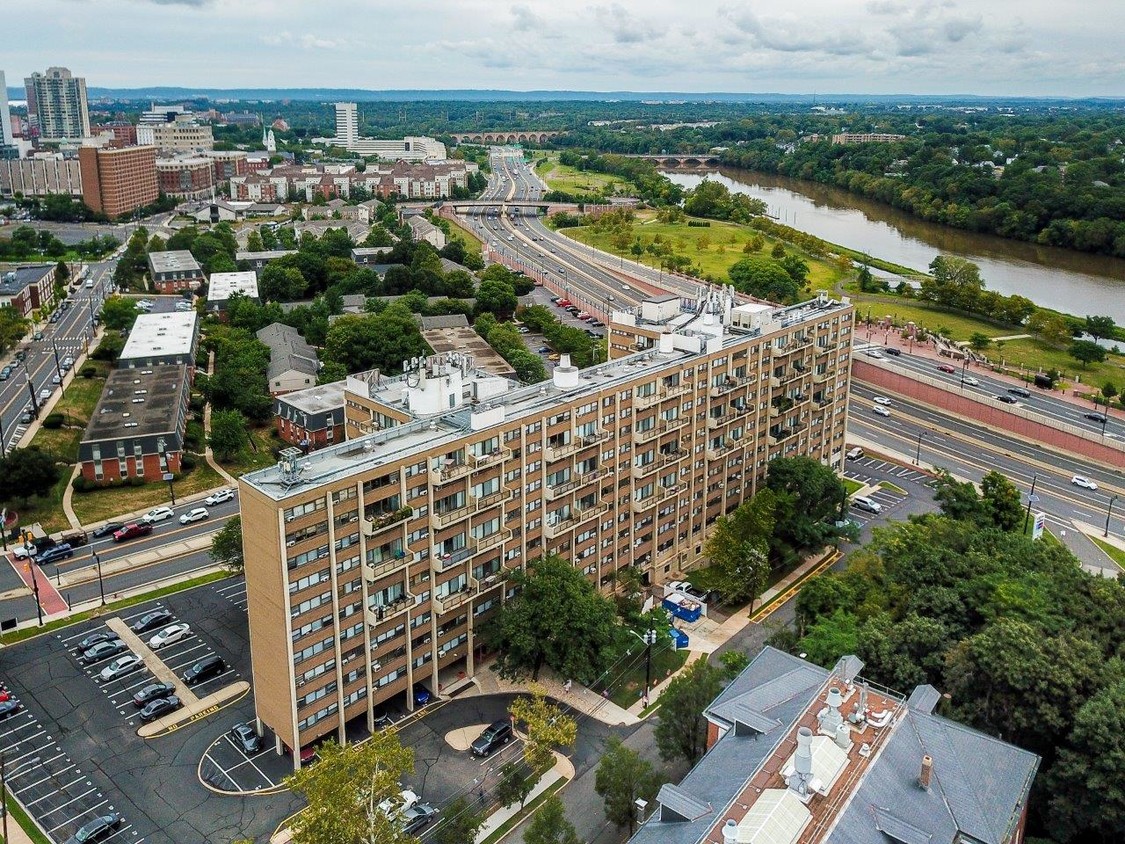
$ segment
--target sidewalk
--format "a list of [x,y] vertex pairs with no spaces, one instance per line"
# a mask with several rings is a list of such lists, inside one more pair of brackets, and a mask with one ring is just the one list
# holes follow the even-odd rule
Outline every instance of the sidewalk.
[[[572,683],[569,692],[549,668],[543,668],[536,682],[544,687],[549,696],[610,726],[631,725],[640,722],[636,716],[599,694],[577,683]],[[528,691],[528,684],[503,680],[490,665],[480,668],[471,682],[478,688],[477,694],[524,693]]]
[[[555,765],[548,772],[543,775],[525,800],[524,806],[531,804],[535,799],[558,781],[568,782],[574,778],[576,772],[567,757],[555,752]],[[475,842],[481,842],[511,819],[520,813],[521,809],[517,803],[506,807],[500,807],[487,818],[475,837]]]
[[[209,466],[217,472],[229,485],[237,486],[237,480],[223,468],[214,457],[213,452],[209,443],[211,432],[211,420],[212,408],[209,402],[204,407],[203,416],[204,444],[204,456]],[[208,376],[213,375],[215,355],[213,349],[209,354],[207,372]]]

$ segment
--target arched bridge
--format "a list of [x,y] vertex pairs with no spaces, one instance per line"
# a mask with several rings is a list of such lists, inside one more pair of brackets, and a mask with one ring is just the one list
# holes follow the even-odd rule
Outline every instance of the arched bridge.
[[669,168],[685,168],[705,166],[717,166],[722,162],[718,155],[710,154],[636,154],[622,156],[653,161],[657,166]]
[[558,131],[506,131],[501,130],[490,132],[460,133],[450,133],[452,137],[459,143],[493,143],[498,144],[513,143],[543,143],[562,133]]

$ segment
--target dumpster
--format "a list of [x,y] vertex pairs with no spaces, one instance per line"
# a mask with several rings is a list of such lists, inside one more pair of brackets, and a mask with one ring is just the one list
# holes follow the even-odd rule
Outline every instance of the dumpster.
[[673,616],[689,623],[697,621],[701,616],[702,608],[699,602],[680,593],[673,593],[664,598],[662,604]]

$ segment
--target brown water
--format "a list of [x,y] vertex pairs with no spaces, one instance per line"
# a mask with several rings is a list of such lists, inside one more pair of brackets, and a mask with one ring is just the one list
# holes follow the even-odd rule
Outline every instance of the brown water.
[[824,239],[900,265],[924,271],[937,254],[959,255],[979,265],[987,288],[1008,295],[1018,293],[1043,306],[1079,316],[1095,314],[1112,316],[1119,325],[1125,324],[1125,260],[1065,250],[964,231],[923,221],[891,207],[822,184],[724,167],[719,171],[665,171],[669,179],[685,187],[695,187],[704,177],[720,181],[732,190],[761,199],[769,205],[769,213],[781,222]]

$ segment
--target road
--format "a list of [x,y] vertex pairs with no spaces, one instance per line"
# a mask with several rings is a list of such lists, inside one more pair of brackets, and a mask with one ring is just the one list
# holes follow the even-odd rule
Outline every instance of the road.
[[[1028,399],[1011,395],[1008,391],[1013,383],[994,376],[987,369],[967,367],[952,360],[942,365],[955,367],[953,374],[937,370],[938,364],[930,357],[912,355],[905,351],[899,356],[885,356],[878,360],[879,364],[909,375],[921,375],[931,378],[946,379],[967,393],[986,398],[1001,396],[1015,399],[1018,405],[1035,412],[1054,422],[1064,423],[1095,433],[1103,433],[1107,438],[1125,439],[1125,417],[1099,406],[1096,412],[1106,415],[1106,424],[1088,418],[1086,414],[1095,412],[1092,406],[1086,407],[1062,400],[1057,393],[1028,386],[1031,395]],[[875,352],[882,346],[877,343],[881,332],[875,331],[870,345],[857,336],[855,345],[860,356]]]

